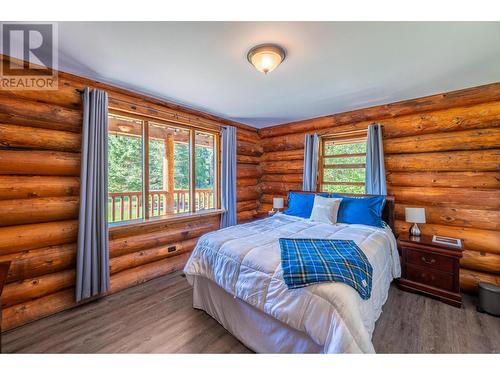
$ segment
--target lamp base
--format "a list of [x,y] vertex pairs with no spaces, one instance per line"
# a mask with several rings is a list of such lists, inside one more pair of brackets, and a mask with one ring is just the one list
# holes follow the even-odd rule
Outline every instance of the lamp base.
[[411,236],[419,237],[421,234],[421,232],[417,224],[418,223],[414,223],[411,227],[409,232]]

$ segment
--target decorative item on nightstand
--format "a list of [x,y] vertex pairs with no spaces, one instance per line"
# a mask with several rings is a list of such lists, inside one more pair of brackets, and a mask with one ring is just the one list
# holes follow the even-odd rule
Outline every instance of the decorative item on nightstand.
[[279,212],[281,211],[279,210],[284,208],[284,201],[283,197],[274,197],[273,200],[273,210],[277,211],[275,212]]
[[422,223],[422,224],[426,223],[425,214],[425,208],[411,208],[407,207],[406,209],[405,207],[405,218],[406,222],[413,223],[411,227],[409,232],[411,236],[415,236],[418,237],[422,234],[417,224],[418,223]]

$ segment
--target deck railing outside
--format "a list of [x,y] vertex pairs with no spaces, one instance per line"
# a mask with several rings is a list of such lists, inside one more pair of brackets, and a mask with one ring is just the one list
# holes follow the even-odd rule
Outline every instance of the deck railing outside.
[[[172,194],[167,191],[150,191],[148,196],[149,202],[149,216],[152,217],[170,214],[186,213],[190,211],[190,206],[189,202],[190,196],[188,189],[174,190]],[[110,192],[108,195],[108,222],[114,222],[138,219],[142,217],[142,192]],[[197,211],[199,210],[215,208],[214,189],[195,189],[195,207]]]

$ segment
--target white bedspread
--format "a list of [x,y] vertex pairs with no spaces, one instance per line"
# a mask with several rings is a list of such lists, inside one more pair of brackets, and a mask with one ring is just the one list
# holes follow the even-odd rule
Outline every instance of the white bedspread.
[[[319,223],[287,215],[279,214],[272,217],[246,224],[234,226],[206,234],[201,237],[184,269],[188,280],[192,283],[192,275],[202,276],[213,281],[227,292],[284,323],[300,331],[304,332],[327,353],[374,353],[371,338],[375,323],[382,311],[392,279],[400,276],[400,266],[395,237],[389,228],[378,228],[362,225],[338,224],[334,225]],[[282,276],[278,238],[320,238],[353,240],[367,256],[373,268],[372,296],[367,300],[363,300],[353,288],[343,283],[333,282],[314,285],[299,289],[288,290]]]

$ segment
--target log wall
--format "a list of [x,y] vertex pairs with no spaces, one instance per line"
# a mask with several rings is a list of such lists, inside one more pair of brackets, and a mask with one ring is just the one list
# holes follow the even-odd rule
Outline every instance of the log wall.
[[[60,72],[58,91],[0,91],[0,261],[11,260],[12,264],[2,298],[3,308],[3,329],[8,330],[28,322],[74,306],[74,289],[77,233],[78,227],[80,160],[82,108],[80,90],[87,86],[104,89],[110,94],[110,107],[123,111],[143,114],[187,125],[195,125],[218,130],[222,124],[237,126],[238,149],[238,217],[240,221],[251,219],[257,212],[260,202],[260,158],[262,151],[257,131],[250,127],[90,80]],[[138,226],[119,226],[110,229],[110,251],[111,293],[121,290],[183,267],[199,236],[219,228],[220,214],[143,224]],[[168,247],[176,246],[176,252],[168,253]]]
[[388,193],[394,195],[396,200],[396,228],[398,233],[407,231],[409,226],[404,220],[404,207],[426,207],[427,224],[421,226],[423,233],[450,236],[464,239],[465,250],[461,265],[461,286],[464,291],[475,292],[479,280],[500,284],[500,82],[489,85],[333,115],[267,128],[259,130],[263,146],[261,188],[262,193],[261,210],[266,211],[271,208],[273,196],[285,195],[288,190],[301,189],[302,185],[304,134],[309,133],[330,134],[366,128],[373,121],[383,125],[384,147]]

